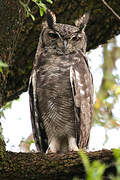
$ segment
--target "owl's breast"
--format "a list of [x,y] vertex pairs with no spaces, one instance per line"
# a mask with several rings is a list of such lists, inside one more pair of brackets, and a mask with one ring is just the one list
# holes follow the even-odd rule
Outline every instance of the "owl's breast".
[[73,66],[80,61],[80,57],[79,53],[76,53],[74,56],[70,55],[65,55],[59,56],[48,54],[43,54],[45,53],[41,54],[39,58],[38,59],[37,64],[38,78],[42,86],[50,86],[51,88],[51,85],[54,86],[54,89],[58,88],[61,89],[61,87],[65,87],[64,88],[68,87],[69,91],[71,91],[70,78],[70,67]]
[[37,94],[39,94],[38,100],[40,105],[41,105],[41,112],[42,118],[44,122],[48,136],[51,138],[53,133],[65,135],[66,134],[71,134],[71,136],[75,136],[74,127],[74,107],[72,91],[70,81],[70,69],[71,63],[73,63],[69,58],[69,57],[65,58],[64,56],[59,57],[55,57],[52,55],[48,57],[46,56],[41,56],[42,59],[40,59],[39,66],[37,73]]

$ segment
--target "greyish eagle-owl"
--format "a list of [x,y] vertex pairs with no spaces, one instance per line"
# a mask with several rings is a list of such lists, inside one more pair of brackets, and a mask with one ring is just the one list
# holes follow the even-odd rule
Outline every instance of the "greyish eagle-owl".
[[79,148],[87,148],[89,140],[93,114],[93,85],[92,76],[89,69],[88,61],[86,55],[86,46],[87,42],[85,32],[85,28],[87,24],[89,17],[88,13],[87,13],[77,20],[75,26],[70,25],[66,24],[62,24],[56,23],[56,16],[49,10],[47,10],[47,22],[44,26],[40,35],[37,51],[35,56],[35,60],[29,83],[29,95],[30,103],[31,119],[34,139],[38,151],[43,152],[50,153],[65,153],[69,151],[78,151]]

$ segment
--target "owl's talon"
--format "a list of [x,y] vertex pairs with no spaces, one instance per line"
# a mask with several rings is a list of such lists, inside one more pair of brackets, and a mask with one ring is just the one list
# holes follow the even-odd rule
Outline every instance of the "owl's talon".
[[54,153],[56,152],[52,152],[48,146],[47,152],[46,150],[46,154],[49,154]]

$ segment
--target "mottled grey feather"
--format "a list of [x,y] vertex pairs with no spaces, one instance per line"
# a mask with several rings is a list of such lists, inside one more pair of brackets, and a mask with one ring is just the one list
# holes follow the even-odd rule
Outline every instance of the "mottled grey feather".
[[[50,17],[53,13],[49,13],[48,26],[44,27],[41,33],[37,50],[33,69],[30,80],[29,87],[30,104],[33,133],[36,145],[38,151],[45,152],[49,152],[49,148],[53,152],[61,151],[63,145],[68,146],[67,150],[77,150],[77,146],[80,148],[87,148],[89,139],[93,113],[93,87],[92,76],[90,72],[86,56],[85,57],[86,49],[86,38],[84,30],[86,25],[85,17],[80,19],[80,25],[82,22],[82,28],[63,24],[59,24],[52,20],[52,19],[56,17]],[[51,25],[51,21],[52,21],[52,28]]]

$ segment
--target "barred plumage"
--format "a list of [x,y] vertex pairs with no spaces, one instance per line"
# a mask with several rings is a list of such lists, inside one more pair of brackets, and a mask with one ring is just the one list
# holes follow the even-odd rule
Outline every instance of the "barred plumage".
[[[33,133],[36,145],[38,151],[45,152],[59,152],[76,151],[80,148],[87,148],[89,139],[92,120],[93,112],[93,85],[91,73],[90,73],[88,64],[87,59],[85,55],[86,49],[86,39],[85,32],[82,30],[85,28],[87,21],[85,21],[85,14],[80,20],[80,25],[82,25],[82,29],[78,27],[67,25],[59,24],[55,22],[55,14],[53,19],[52,16],[54,15],[48,9],[47,13],[48,17],[48,26],[44,27],[41,33],[35,59],[33,70],[30,78],[29,87],[30,104]],[[88,17],[88,13],[86,16]]]

